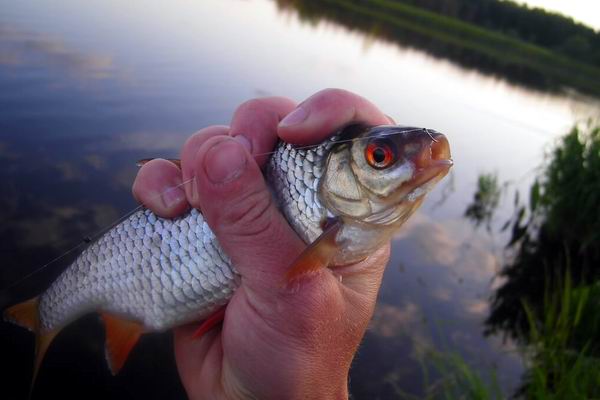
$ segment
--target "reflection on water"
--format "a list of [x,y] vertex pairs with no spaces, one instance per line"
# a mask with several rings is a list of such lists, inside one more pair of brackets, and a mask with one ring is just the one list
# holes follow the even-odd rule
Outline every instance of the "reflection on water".
[[[407,2],[390,2],[364,1],[360,3],[344,0],[332,0],[317,2],[297,0],[277,0],[278,5],[284,9],[295,9],[308,23],[315,24],[322,19],[331,20],[367,34],[399,43],[403,46],[414,47],[439,57],[450,59],[464,66],[499,75],[530,86],[545,89],[555,90],[567,85],[587,93],[600,94],[600,87],[597,82],[600,77],[600,72],[588,54],[582,54],[589,64],[584,64],[555,54],[547,48],[539,48],[515,39],[519,32],[513,29],[512,35],[505,35],[485,29],[481,25],[487,28],[496,23],[502,25],[502,16],[497,16],[498,21],[494,21],[494,14],[488,17],[480,15],[476,19],[487,20],[484,25],[465,24],[460,20],[427,11],[428,5],[423,8],[413,6]],[[438,5],[441,13],[455,14],[449,11],[452,7],[462,8],[461,14],[467,15],[491,13],[488,5],[467,4],[461,5],[454,4],[448,8]],[[505,12],[513,18],[520,18],[526,16]],[[544,36],[543,32],[536,32],[539,36]],[[593,33],[588,33],[592,41]]]
[[110,77],[113,64],[111,57],[100,55],[84,53],[68,47],[62,39],[49,37],[43,34],[22,31],[6,26],[0,26],[0,64],[12,67],[37,66],[43,68],[59,68],[63,73],[80,77],[84,79],[100,79]]
[[[392,45],[325,21],[308,24],[294,11],[282,11],[274,1],[233,1],[173,2],[169,5],[151,1],[66,3],[0,0],[0,183],[0,288],[6,287],[71,248],[136,206],[129,193],[138,158],[175,157],[188,134],[206,125],[227,123],[237,104],[258,94],[282,94],[300,100],[323,87],[338,86],[364,94],[402,124],[433,127],[449,136],[456,164],[452,181],[438,188],[393,244],[393,253],[384,281],[375,316],[351,372],[351,389],[356,399],[388,398],[397,394],[397,388],[419,394],[423,388],[418,358],[421,348],[449,346],[479,365],[497,364],[505,387],[515,387],[521,367],[497,338],[481,336],[490,290],[497,285],[498,258],[493,236],[475,231],[461,218],[481,171],[497,171],[500,181],[521,179],[515,186],[524,188],[532,179],[523,173],[536,167],[546,143],[596,106],[575,99],[533,92],[433,58],[413,48]],[[109,398],[184,398],[173,362],[169,334],[145,336],[120,376],[112,378],[105,367],[100,326],[93,316],[69,326],[51,348],[39,375],[37,396]],[[31,370],[32,338],[18,328],[2,323],[0,348],[6,379],[22,399],[26,396]],[[16,302],[40,292],[69,260],[69,256],[8,291],[0,291],[0,305]],[[500,204],[497,217],[505,221],[512,213],[512,207]]]

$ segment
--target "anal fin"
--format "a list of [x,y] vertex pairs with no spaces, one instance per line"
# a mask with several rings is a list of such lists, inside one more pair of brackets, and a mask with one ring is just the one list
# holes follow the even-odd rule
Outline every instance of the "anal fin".
[[328,225],[328,226],[318,238],[306,248],[294,262],[291,267],[287,272],[285,278],[288,283],[296,279],[305,274],[318,271],[322,268],[328,267],[338,251],[338,245],[336,241],[336,236],[342,226],[342,222],[338,220]]
[[120,371],[128,357],[130,352],[136,344],[144,329],[140,323],[134,321],[130,321],[123,318],[106,313],[100,313],[105,325],[106,339],[106,357],[112,374],[115,375]]

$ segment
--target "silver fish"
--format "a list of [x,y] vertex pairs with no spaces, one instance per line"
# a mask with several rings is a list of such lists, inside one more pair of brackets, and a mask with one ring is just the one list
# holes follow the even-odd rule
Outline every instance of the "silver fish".
[[[6,319],[28,328],[37,334],[37,352],[34,376],[51,341],[62,327],[85,313],[97,310],[103,316],[107,331],[107,354],[112,371],[116,373],[123,364],[129,351],[142,332],[161,331],[192,321],[206,318],[226,304],[240,283],[240,277],[200,212],[194,209],[185,215],[172,220],[158,217],[147,209],[138,211],[93,243],[38,297],[10,308],[5,313]],[[279,143],[266,168],[265,174],[277,203],[290,224],[301,238],[310,245],[289,270],[288,279],[294,279],[309,271],[328,266],[344,265],[362,260],[387,241],[421,204],[425,195],[448,171],[452,164],[448,142],[442,134],[426,129],[392,126],[369,127],[353,125],[317,146],[300,149],[285,143]]]

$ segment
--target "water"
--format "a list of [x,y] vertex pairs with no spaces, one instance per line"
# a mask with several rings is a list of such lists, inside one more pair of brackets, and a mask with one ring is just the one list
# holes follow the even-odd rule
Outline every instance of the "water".
[[[150,157],[176,157],[186,137],[199,128],[214,124],[227,124],[237,105],[252,97],[281,94],[299,101],[324,87],[342,87],[366,96],[401,124],[433,128],[449,136],[455,162],[452,175],[429,198],[423,208],[394,241],[392,258],[384,279],[375,316],[351,370],[351,390],[356,399],[391,398],[399,389],[417,394],[424,387],[417,360],[427,346],[458,351],[481,369],[497,366],[500,379],[507,388],[516,387],[523,369],[513,347],[497,337],[482,336],[490,292],[499,283],[493,278],[500,266],[504,236],[475,230],[461,217],[473,194],[478,173],[497,172],[501,181],[512,181],[511,190],[526,188],[531,182],[547,148],[575,122],[595,113],[599,109],[597,100],[535,91],[433,57],[413,48],[403,47],[324,21],[312,23],[301,21],[293,9],[282,9],[269,0],[187,2],[113,1],[65,2],[0,0],[0,288],[6,287],[135,207],[129,191],[136,173],[135,160]],[[102,327],[92,315],[69,326],[52,345],[40,373],[36,391],[39,397],[144,398],[184,398],[174,364],[169,333],[144,336],[120,376],[112,378],[104,364]],[[2,323],[0,349],[8,398],[23,398],[27,395],[33,348],[33,338],[19,328]],[[0,305],[17,302],[39,293],[64,266],[62,261],[0,296]],[[509,193],[493,223],[500,226],[513,212]]]

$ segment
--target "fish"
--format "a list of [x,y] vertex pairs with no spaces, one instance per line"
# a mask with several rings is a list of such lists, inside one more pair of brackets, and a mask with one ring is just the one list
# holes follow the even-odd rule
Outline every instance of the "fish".
[[[111,373],[117,374],[141,335],[146,332],[159,332],[194,321],[205,320],[196,334],[200,335],[222,320],[225,306],[241,283],[241,278],[199,210],[193,209],[178,218],[167,219],[156,216],[148,209],[142,208],[92,242],[81,253],[43,293],[36,297],[8,308],[4,313],[5,319],[35,332],[36,342],[33,381],[36,377],[47,349],[61,329],[84,314],[98,312],[104,323],[106,334],[105,353]],[[308,246],[290,266],[284,279],[289,283],[327,267],[343,266],[363,260],[388,241],[422,203],[426,195],[448,172],[453,164],[448,140],[444,135],[434,130],[393,125],[371,126],[356,124],[345,127],[319,145],[300,147],[279,141],[263,172],[275,201],[291,226]]]

